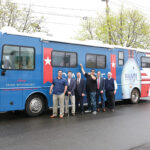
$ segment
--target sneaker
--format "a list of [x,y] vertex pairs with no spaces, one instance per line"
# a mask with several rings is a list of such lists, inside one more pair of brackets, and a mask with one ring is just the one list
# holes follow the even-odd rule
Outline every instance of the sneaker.
[[94,110],[92,114],[95,115],[98,113],[95,111]]
[[114,112],[116,110],[113,109],[110,111]]
[[90,110],[86,110],[85,113],[90,113],[92,111]]

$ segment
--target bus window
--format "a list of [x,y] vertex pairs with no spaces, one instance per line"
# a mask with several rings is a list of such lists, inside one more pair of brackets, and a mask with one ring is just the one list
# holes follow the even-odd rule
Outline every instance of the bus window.
[[52,63],[53,67],[76,67],[77,65],[77,53],[73,52],[67,52],[57,51],[53,51],[52,54]]
[[76,55],[78,54],[74,53],[66,53],[66,55],[65,59],[67,59],[66,66],[67,67],[76,67],[77,63],[77,56]]
[[106,68],[106,56],[104,55],[88,54],[86,56],[86,67],[89,68]]
[[150,57],[141,57],[141,67],[144,68],[150,68]]
[[34,48],[27,47],[23,47],[15,46],[6,45],[3,47],[2,62],[2,69],[20,70],[33,70],[34,68]]
[[65,53],[63,52],[59,52],[53,51],[52,54],[52,65],[56,67],[64,67],[64,63],[65,65],[64,60]]
[[86,67],[89,68],[96,68],[96,55],[92,55],[88,54],[86,56]]
[[124,52],[120,51],[119,50],[118,59],[118,64],[120,65],[124,65]]
[[106,56],[102,55],[98,55],[97,58],[97,68],[106,68]]
[[21,51],[20,58],[21,64],[20,68],[23,69],[28,69],[26,70],[34,69],[34,49],[33,48],[25,47],[21,47]]
[[18,60],[19,56],[19,47],[13,46],[4,46],[3,50],[2,63],[2,69],[19,69],[19,58]]

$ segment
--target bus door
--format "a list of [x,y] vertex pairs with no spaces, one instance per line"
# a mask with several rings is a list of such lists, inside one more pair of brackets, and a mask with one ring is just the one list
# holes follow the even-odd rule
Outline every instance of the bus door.
[[4,45],[3,48],[1,55],[2,60],[1,62],[1,66],[0,85],[0,111],[4,111],[15,110],[23,109],[23,104],[22,97],[24,88],[22,87],[26,87],[30,86],[25,79],[28,78],[26,77],[31,75],[29,73],[27,76],[27,71],[34,69],[34,48],[25,47],[6,45]]

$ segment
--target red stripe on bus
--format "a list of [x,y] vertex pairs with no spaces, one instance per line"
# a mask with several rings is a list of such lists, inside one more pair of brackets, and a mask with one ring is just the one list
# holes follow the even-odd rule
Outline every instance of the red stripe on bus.
[[145,73],[141,73],[141,76],[147,76],[147,74]]
[[34,90],[39,88],[27,88],[25,89],[3,89],[3,91],[17,91],[26,90],[30,90],[33,89],[31,90],[35,89]]
[[149,79],[143,79],[140,81],[150,81],[150,77]]

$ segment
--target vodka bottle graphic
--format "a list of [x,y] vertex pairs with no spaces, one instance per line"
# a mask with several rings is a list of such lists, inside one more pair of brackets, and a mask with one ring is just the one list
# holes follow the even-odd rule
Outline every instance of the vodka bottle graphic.
[[131,97],[131,93],[134,88],[138,88],[141,92],[141,73],[139,67],[137,63],[134,59],[135,58],[130,57],[126,63],[125,64],[122,71],[121,79],[122,95],[123,99],[127,99]]

